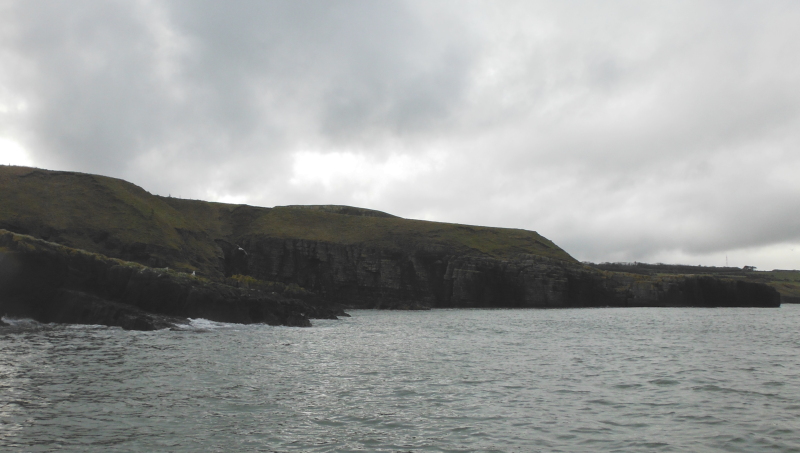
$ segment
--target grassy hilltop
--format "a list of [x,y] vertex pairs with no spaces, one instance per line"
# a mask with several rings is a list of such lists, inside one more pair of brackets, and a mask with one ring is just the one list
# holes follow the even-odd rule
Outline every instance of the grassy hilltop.
[[214,265],[218,258],[214,241],[209,242],[200,225],[175,209],[163,200],[130,183],[114,178],[70,172],[58,172],[22,167],[2,166],[0,172],[0,228],[18,233],[27,234],[74,248],[82,249],[151,266],[172,266],[192,270],[204,269]]
[[[780,306],[780,295],[767,285],[718,276],[636,274],[629,271],[601,270],[578,262],[552,242],[533,231],[464,225],[404,219],[382,212],[346,206],[287,206],[267,208],[156,196],[137,186],[115,178],[71,172],[0,166],[0,236],[5,241],[0,250],[0,304],[4,310],[45,320],[156,327],[166,320],[148,314],[308,326],[308,318],[337,316],[342,307],[411,309],[442,308],[545,308],[629,306]],[[126,262],[146,266],[140,270]]]
[[314,241],[395,250],[411,247],[439,247],[457,255],[468,254],[504,259],[526,254],[547,257],[574,263],[574,259],[549,240],[532,231],[474,226],[404,219],[376,211],[340,206],[290,206],[266,208],[155,196],[135,185],[119,179],[82,173],[53,171],[24,167],[0,166],[0,228],[37,237],[68,246],[156,267],[171,267],[189,272],[196,271],[212,277],[222,277],[224,256],[220,248],[222,242],[237,244],[242,238],[254,236]]

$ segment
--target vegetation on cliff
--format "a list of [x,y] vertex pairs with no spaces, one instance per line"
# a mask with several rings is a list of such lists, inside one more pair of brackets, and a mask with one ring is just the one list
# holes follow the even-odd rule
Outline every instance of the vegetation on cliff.
[[392,250],[405,249],[414,244],[445,248],[456,253],[475,253],[504,259],[520,254],[529,254],[576,262],[571,256],[547,239],[534,232],[516,229],[482,227],[404,219],[373,211],[341,206],[293,206],[266,208],[155,196],[132,184],[118,179],[81,173],[49,171],[24,167],[2,166],[0,172],[0,228],[41,238],[58,243],[156,267],[170,267],[191,272],[198,271],[209,277],[221,277],[225,274],[224,257],[217,241],[221,240],[234,244],[243,237],[254,235],[276,238],[326,242]]
[[201,227],[175,209],[163,200],[130,183],[109,177],[69,172],[57,172],[23,167],[1,166],[0,173],[0,228],[33,236],[72,247],[86,250],[155,267],[170,267],[188,270],[210,269],[217,265],[220,257],[213,241],[208,241]]
[[[125,307],[170,316],[302,325],[310,317],[328,317],[341,312],[337,307],[421,309],[435,307],[518,307],[541,308],[619,306],[778,306],[780,298],[773,288],[739,279],[702,276],[615,272],[581,264],[552,242],[533,231],[452,224],[404,219],[381,212],[345,206],[289,206],[266,208],[155,196],[134,185],[118,179],[79,173],[0,166],[0,224],[8,250],[0,251],[6,262],[40,263],[26,266],[27,286],[22,287],[7,278],[0,292],[13,293],[17,311],[33,303],[41,313],[74,313],[82,301],[92,301],[85,313],[116,313]],[[52,290],[44,297],[35,298],[37,278]],[[138,319],[136,312],[126,312],[129,319]]]
[[607,262],[598,264],[584,263],[602,270],[652,276],[687,275],[702,275],[720,278],[742,280],[750,282],[766,284],[776,289],[780,294],[783,303],[800,303],[800,270],[783,270],[777,269],[770,271],[757,271],[753,266],[746,266],[742,268],[732,267],[699,266],[687,265],[664,264],[660,263],[654,264],[634,262],[630,263],[623,262],[611,263]]
[[309,318],[330,318],[342,313],[340,308],[319,302],[313,295],[298,288],[277,284],[265,284],[249,278],[246,285],[220,283],[166,268],[153,268],[57,244],[0,229],[0,312],[17,316],[25,316],[44,322],[60,322],[113,325],[128,329],[149,330],[171,327],[188,322],[184,318],[203,318],[226,322],[278,324],[296,326],[310,326]]

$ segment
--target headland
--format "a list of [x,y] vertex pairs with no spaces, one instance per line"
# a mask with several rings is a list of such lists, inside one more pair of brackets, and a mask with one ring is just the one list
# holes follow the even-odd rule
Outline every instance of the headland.
[[307,326],[313,318],[342,316],[346,308],[419,309],[440,308],[523,308],[717,306],[778,307],[781,294],[768,284],[734,276],[693,273],[628,272],[579,262],[554,243],[533,231],[404,219],[383,212],[348,206],[288,206],[268,208],[157,196],[123,180],[96,175],[0,165],[0,289],[0,312],[50,322],[75,322],[114,325],[135,329],[165,328],[194,316],[219,321]]

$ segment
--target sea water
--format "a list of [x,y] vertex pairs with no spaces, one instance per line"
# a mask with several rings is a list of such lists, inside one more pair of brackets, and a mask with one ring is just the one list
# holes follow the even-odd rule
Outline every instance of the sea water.
[[18,320],[0,330],[0,451],[147,452],[151,451],[404,452],[644,452],[709,452],[800,451],[800,306],[785,305],[778,309],[716,308],[631,308],[544,310],[353,311],[351,319],[315,321],[312,329],[224,324],[200,320],[181,331],[135,332],[97,326],[42,325]]

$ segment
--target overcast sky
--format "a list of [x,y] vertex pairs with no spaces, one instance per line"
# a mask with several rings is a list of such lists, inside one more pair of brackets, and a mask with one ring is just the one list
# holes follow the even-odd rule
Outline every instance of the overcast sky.
[[536,230],[581,260],[659,262],[716,265],[752,265],[764,269],[800,267],[800,1],[682,1],[273,1],[0,1],[0,162],[121,177],[157,194],[265,206],[293,204],[343,204],[377,209],[410,218]]

